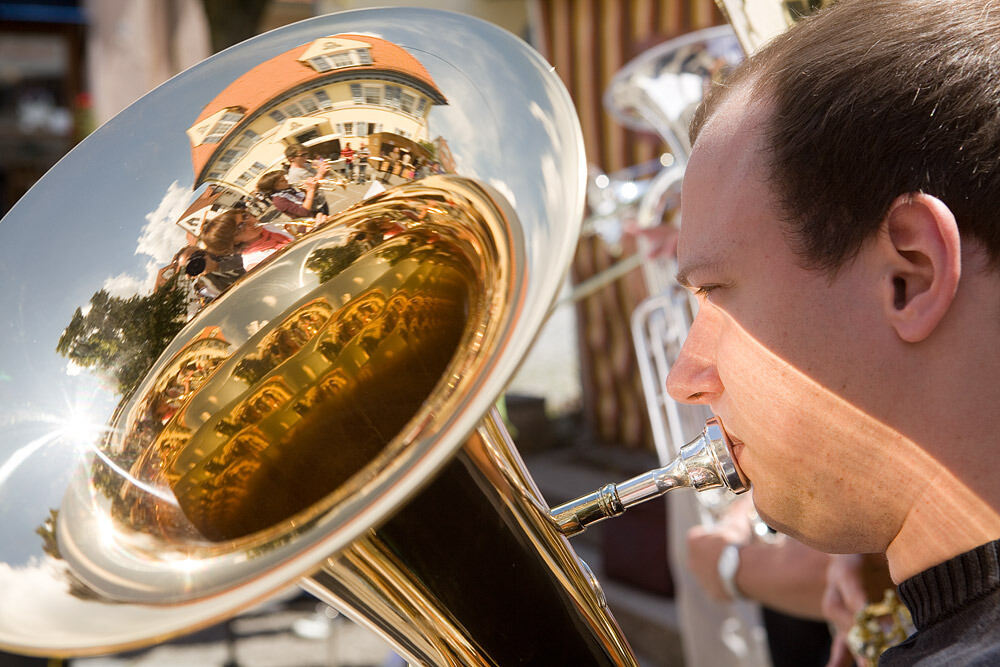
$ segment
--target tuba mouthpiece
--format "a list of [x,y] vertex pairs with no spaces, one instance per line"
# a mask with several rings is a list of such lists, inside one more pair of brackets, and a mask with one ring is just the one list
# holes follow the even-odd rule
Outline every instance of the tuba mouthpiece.
[[697,491],[725,487],[737,495],[749,490],[749,482],[737,465],[732,455],[732,444],[719,419],[713,416],[706,421],[706,427],[698,436],[682,447],[677,457],[667,466],[649,471],[624,482],[606,485],[589,494],[568,502],[551,511],[551,518],[564,535],[571,536],[581,533],[591,524],[622,514],[627,508],[660,496],[676,488],[692,488]]

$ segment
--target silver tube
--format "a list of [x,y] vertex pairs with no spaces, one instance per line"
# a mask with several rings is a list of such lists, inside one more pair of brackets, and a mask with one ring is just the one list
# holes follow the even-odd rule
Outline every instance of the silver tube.
[[597,491],[566,503],[551,511],[551,517],[563,535],[572,536],[584,531],[587,526],[621,514],[629,507],[663,495],[673,489],[686,487],[700,491],[713,488],[725,487],[738,494],[749,490],[749,482],[737,466],[732,456],[730,441],[717,417],[708,419],[704,431],[683,447],[676,459],[665,467],[653,470],[618,484],[607,484]]

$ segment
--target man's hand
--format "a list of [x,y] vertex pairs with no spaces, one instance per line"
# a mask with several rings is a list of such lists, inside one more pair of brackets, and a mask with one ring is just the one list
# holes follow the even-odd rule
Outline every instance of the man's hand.
[[728,544],[746,544],[750,538],[749,523],[743,515],[729,516],[714,527],[694,526],[687,532],[688,568],[695,576],[704,590],[711,598],[721,602],[732,601],[721,584],[718,574],[718,562],[722,551]]
[[842,554],[831,556],[826,575],[826,587],[823,597],[822,606],[824,615],[836,628],[839,634],[846,634],[853,625],[855,616],[868,602],[862,577],[864,566],[864,557],[859,554]]
[[881,600],[885,589],[893,585],[888,573],[888,569],[884,556],[871,554],[844,554],[831,556],[826,573],[826,586],[822,601],[823,614],[836,628],[836,635],[827,667],[848,667],[854,664],[863,667],[867,664],[864,660],[853,656],[848,649],[846,638],[855,621],[855,616],[870,602]]

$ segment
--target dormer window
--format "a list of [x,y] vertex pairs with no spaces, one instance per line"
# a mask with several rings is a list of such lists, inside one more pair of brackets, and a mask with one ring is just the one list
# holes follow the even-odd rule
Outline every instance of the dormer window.
[[220,142],[223,138],[244,116],[243,109],[236,107],[231,107],[220,110],[202,121],[197,125],[191,128],[187,132],[193,146]]
[[306,61],[318,72],[324,72],[336,69],[362,65],[369,65],[373,63],[372,58],[368,49],[360,49],[344,52],[340,52],[331,54],[317,55]]
[[242,113],[232,111],[228,111],[218,120],[210,132],[205,138],[204,143],[218,143],[226,133],[236,125],[242,117]]
[[300,62],[306,63],[318,72],[326,72],[336,69],[373,64],[370,45],[359,40],[328,37],[314,41],[299,58]]

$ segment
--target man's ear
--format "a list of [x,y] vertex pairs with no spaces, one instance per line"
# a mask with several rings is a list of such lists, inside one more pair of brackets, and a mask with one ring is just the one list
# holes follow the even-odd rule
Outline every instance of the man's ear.
[[961,274],[961,245],[959,231],[953,214],[943,202],[932,196],[920,193],[910,193],[899,197],[893,203],[883,223],[883,237],[888,253],[888,268],[884,290],[883,306],[889,322],[901,339],[907,342],[918,342],[926,339],[943,319],[956,294]]

